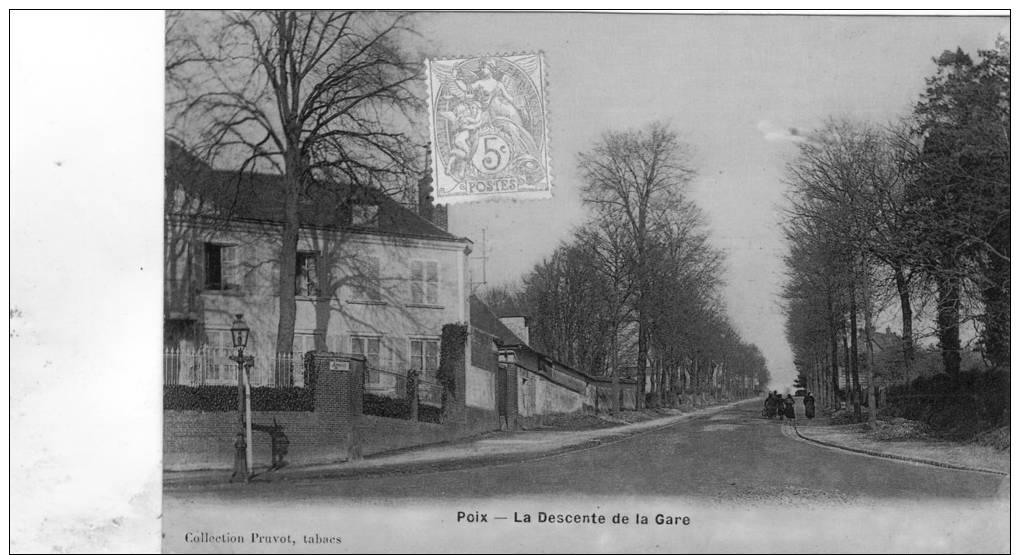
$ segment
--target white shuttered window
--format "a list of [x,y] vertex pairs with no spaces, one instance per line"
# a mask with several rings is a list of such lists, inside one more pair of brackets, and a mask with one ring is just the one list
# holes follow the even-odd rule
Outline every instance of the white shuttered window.
[[437,261],[431,260],[411,260],[411,301],[415,304],[429,304],[434,305],[439,304],[438,292],[439,286],[439,265]]

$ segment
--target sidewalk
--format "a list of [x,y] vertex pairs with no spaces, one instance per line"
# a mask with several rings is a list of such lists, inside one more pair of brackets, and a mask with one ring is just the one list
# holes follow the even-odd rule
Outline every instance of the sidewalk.
[[799,418],[797,424],[791,427],[793,434],[805,440],[827,446],[856,452],[874,456],[961,470],[968,470],[992,473],[1002,475],[1010,475],[1010,451],[979,445],[926,439],[878,440],[870,437],[860,424],[836,425],[827,425],[822,422],[801,423]]
[[[281,470],[257,475],[253,481],[280,481],[300,479],[337,478],[447,470],[469,466],[499,464],[541,458],[565,452],[594,447],[650,431],[695,417],[709,415],[742,403],[757,400],[751,399],[706,408],[657,419],[605,428],[576,431],[536,431],[493,433],[477,439],[426,446],[373,455],[357,461],[321,465],[289,466]],[[206,485],[220,485],[228,483],[229,471],[219,470],[164,472],[164,488],[171,488]]]

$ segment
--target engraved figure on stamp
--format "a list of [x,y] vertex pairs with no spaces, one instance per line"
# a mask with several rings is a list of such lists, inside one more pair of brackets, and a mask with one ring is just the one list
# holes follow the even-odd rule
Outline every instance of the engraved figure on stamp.
[[453,145],[446,160],[447,173],[455,177],[464,177],[471,154],[475,150],[476,138],[476,130],[483,125],[488,122],[488,113],[482,110],[479,103],[469,98],[456,102],[452,112],[447,110],[438,114],[457,125],[456,132],[453,139]]
[[509,149],[517,164],[533,163],[537,164],[538,149],[533,137],[526,127],[522,113],[528,114],[525,106],[519,108],[510,89],[513,85],[509,74],[503,74],[498,81],[494,75],[495,63],[491,60],[486,60],[481,63],[480,76],[470,86],[487,108],[495,135],[489,142],[496,148],[491,148],[486,144],[479,145],[485,148],[480,157],[481,165],[480,171],[484,173],[496,173],[505,168],[508,162],[503,155]]

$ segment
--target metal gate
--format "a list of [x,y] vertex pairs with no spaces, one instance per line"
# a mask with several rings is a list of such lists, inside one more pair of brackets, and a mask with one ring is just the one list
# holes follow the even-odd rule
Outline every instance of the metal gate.
[[497,366],[496,379],[496,406],[499,418],[507,418],[508,376],[508,370],[505,364],[500,364]]

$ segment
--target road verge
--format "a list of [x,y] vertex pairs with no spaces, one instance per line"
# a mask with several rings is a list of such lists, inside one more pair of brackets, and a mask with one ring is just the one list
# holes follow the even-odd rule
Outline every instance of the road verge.
[[[887,446],[882,446],[881,442],[871,441],[856,437],[852,438],[848,434],[817,432],[827,427],[821,426],[813,426],[803,430],[794,423],[784,426],[784,431],[789,429],[789,435],[804,441],[822,446],[869,456],[954,470],[991,474],[1008,477],[1010,472],[971,464],[964,464],[946,459],[940,460],[931,456],[924,457],[915,455],[894,452]],[[931,453],[931,449],[926,450]]]

